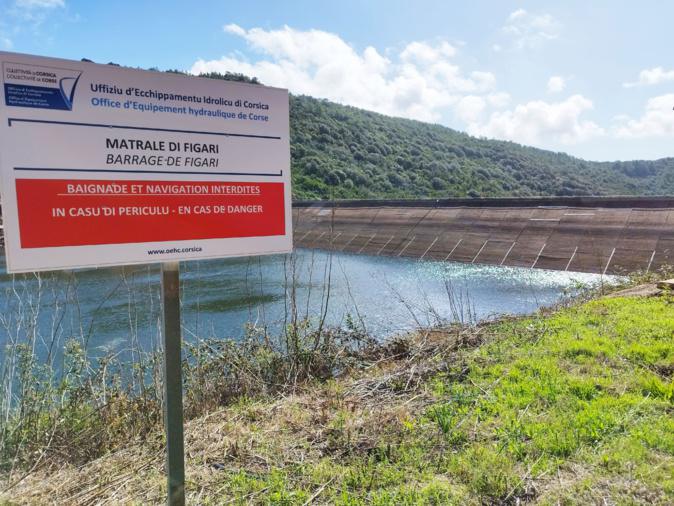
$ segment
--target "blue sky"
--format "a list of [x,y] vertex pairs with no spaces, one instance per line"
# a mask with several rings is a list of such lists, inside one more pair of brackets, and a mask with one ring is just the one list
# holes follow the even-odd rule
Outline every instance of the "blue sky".
[[101,63],[112,61],[128,66],[174,68],[195,72],[232,70],[258,76],[264,83],[389,114],[435,122],[480,136],[510,140],[597,160],[674,157],[674,54],[672,50],[671,21],[674,17],[674,3],[653,1],[541,2],[354,1],[326,2],[230,1],[174,2],[43,0],[0,0],[0,49],[74,59],[85,57]]

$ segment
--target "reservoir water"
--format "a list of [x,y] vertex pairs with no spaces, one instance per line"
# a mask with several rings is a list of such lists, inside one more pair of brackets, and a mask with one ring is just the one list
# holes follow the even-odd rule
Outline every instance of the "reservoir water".
[[[421,325],[431,325],[456,320],[480,320],[506,314],[523,314],[562,301],[584,287],[614,282],[615,278],[590,274],[425,261],[411,259],[368,256],[299,249],[294,256],[274,256],[181,263],[183,333],[186,342],[201,338],[240,338],[252,327],[273,336],[282,332],[285,324],[294,318],[316,325],[322,318],[328,326],[358,326],[381,340]],[[83,338],[92,356],[129,349],[133,344],[149,350],[159,341],[160,303],[159,269],[157,265],[45,273],[38,275],[6,275],[3,263],[0,267],[0,345],[15,342],[29,342],[38,350],[57,349],[66,340],[73,337]]]

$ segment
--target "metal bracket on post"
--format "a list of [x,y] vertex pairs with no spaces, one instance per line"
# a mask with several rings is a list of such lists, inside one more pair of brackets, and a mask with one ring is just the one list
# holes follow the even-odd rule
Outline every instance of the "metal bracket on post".
[[179,282],[179,262],[166,262],[161,264],[164,349],[164,416],[167,446],[167,470],[168,506],[184,506],[185,502],[184,484],[185,480],[184,462],[183,417],[182,392],[181,346],[180,305]]

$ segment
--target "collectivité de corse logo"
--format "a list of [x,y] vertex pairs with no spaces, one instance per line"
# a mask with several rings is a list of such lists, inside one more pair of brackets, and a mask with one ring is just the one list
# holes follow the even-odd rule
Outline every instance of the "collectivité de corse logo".
[[3,74],[5,105],[10,106],[60,110],[72,110],[77,84],[82,72],[80,71],[66,69],[6,62],[3,66]]

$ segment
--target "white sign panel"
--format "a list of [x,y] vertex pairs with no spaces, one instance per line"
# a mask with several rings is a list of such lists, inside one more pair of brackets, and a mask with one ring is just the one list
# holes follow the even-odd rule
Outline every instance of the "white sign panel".
[[292,248],[288,91],[257,85],[0,52],[3,90],[0,102],[0,183],[8,272],[17,272],[289,252]]

